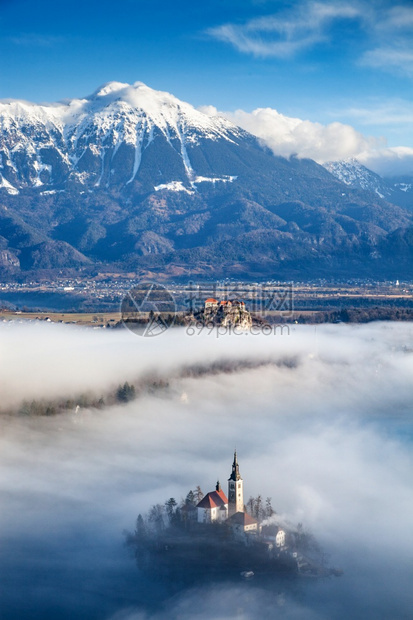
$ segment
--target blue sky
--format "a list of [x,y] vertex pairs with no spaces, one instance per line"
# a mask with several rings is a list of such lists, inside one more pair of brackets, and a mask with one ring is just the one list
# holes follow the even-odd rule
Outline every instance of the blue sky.
[[168,91],[197,106],[211,104],[222,110],[233,111],[239,108],[249,112],[258,107],[271,107],[284,114],[327,124],[336,121],[350,124],[366,135],[385,136],[388,146],[413,146],[412,120],[413,116],[412,86],[413,76],[413,3],[400,2],[353,0],[344,1],[210,0],[205,3],[194,3],[187,0],[74,0],[67,2],[44,0],[0,0],[0,98],[20,98],[41,102],[88,95],[101,84],[110,80],[133,82],[139,80],[154,88]]

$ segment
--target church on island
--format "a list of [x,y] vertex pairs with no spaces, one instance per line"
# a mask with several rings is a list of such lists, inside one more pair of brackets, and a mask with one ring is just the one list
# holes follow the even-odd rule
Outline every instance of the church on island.
[[231,526],[235,533],[257,533],[259,529],[258,521],[249,515],[245,510],[244,501],[243,480],[240,474],[236,451],[235,450],[231,474],[228,480],[228,498],[224,493],[218,480],[215,490],[206,494],[196,506],[196,515],[198,523],[211,523],[216,522],[220,523],[227,521]]
[[152,507],[146,519],[138,515],[135,532],[128,535],[129,544],[134,546],[136,559],[142,570],[160,570],[159,575],[169,574],[171,579],[186,579],[190,576],[203,579],[208,575],[239,575],[246,580],[252,578],[255,572],[262,575],[274,573],[299,574],[315,577],[341,574],[340,570],[326,568],[324,561],[324,554],[311,534],[306,532],[300,523],[295,527],[277,516],[271,505],[271,498],[267,497],[264,507],[260,495],[252,497],[244,504],[244,482],[240,473],[237,455],[235,451],[226,494],[218,481],[214,490],[204,496],[200,487],[189,491],[179,508],[175,499],[171,498],[163,504],[157,504]]

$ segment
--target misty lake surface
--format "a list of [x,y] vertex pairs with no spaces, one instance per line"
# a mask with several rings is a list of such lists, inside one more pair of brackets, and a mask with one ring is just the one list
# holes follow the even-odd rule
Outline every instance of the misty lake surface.
[[[0,374],[3,416],[0,437],[0,570],[0,620],[41,619],[135,620],[209,618],[280,618],[288,620],[411,619],[413,563],[413,453],[413,323],[378,323],[359,325],[296,326],[289,336],[188,336],[178,328],[155,338],[141,338],[123,330],[105,331],[51,324],[0,324]],[[137,516],[173,496],[179,502],[199,484],[205,493],[214,489],[217,478],[226,486],[236,445],[246,500],[251,495],[270,497],[277,514],[293,524],[302,523],[313,533],[329,557],[329,565],[344,569],[342,577],[316,580],[217,580],[179,588],[172,583],[150,579],[139,571],[129,548],[125,548],[125,530],[133,531]],[[101,409],[82,407],[47,417],[29,417],[18,413],[24,401],[75,398],[87,393],[107,400]],[[108,395],[126,381],[140,386],[136,399],[124,404],[111,402]]]

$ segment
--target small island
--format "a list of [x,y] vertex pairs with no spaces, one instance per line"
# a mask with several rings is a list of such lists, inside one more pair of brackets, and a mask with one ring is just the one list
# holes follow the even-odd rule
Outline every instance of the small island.
[[163,504],[153,505],[146,517],[138,515],[135,531],[127,534],[127,544],[132,548],[139,568],[156,578],[186,585],[211,579],[247,580],[280,577],[319,577],[338,576],[342,571],[326,566],[325,555],[314,537],[299,524],[295,526],[282,521],[272,507],[270,497],[264,502],[261,496],[251,497],[244,505],[244,483],[240,474],[237,453],[235,452],[228,484],[228,498],[218,480],[214,490],[204,495],[199,486],[189,492],[180,505],[172,497]]

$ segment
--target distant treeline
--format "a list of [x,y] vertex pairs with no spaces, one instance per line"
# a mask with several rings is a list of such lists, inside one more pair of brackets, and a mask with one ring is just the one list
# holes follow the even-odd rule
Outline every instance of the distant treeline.
[[[343,323],[366,323],[374,321],[413,321],[413,307],[384,306],[364,307],[353,306],[345,308],[337,309],[316,310],[312,311],[308,309],[302,314],[299,308],[289,316],[280,314],[264,316],[256,315],[252,315],[253,324],[258,326],[268,324],[272,325],[277,324],[287,324],[296,322],[300,324]],[[190,322],[190,317],[184,313],[177,313],[173,319],[171,315],[164,316],[167,323],[175,327],[187,326]],[[151,320],[147,317],[132,318],[130,322],[145,325]],[[120,321],[112,326],[118,328],[124,327],[124,322]]]
[[22,416],[51,416],[70,411],[76,412],[81,408],[90,408],[101,409],[109,405],[128,402],[136,397],[135,387],[126,382],[117,387],[115,391],[112,391],[106,395],[98,397],[92,394],[81,394],[77,397],[58,399],[25,400],[21,405],[14,410],[8,410],[2,413],[15,414]]
[[25,400],[14,408],[0,408],[0,415],[43,416],[51,416],[63,413],[76,413],[81,409],[89,408],[100,409],[118,404],[127,403],[147,394],[164,394],[171,387],[170,380],[177,379],[235,373],[272,364],[282,367],[294,367],[297,363],[295,359],[286,357],[277,361],[255,361],[247,359],[235,360],[227,360],[193,364],[177,368],[168,378],[152,373],[135,381],[122,383],[102,394],[85,393],[65,398]]
[[301,314],[299,309],[293,312],[290,316],[276,315],[265,316],[265,322],[261,317],[260,321],[262,324],[267,323],[271,325],[281,325],[294,323],[305,324],[340,323],[366,323],[374,321],[413,321],[413,308],[382,307],[378,307],[367,308],[355,307],[338,310],[312,311],[306,311]]
[[107,394],[99,396],[91,394],[81,394],[75,397],[56,399],[41,399],[25,400],[20,405],[13,409],[0,410],[0,414],[36,417],[39,416],[52,416],[67,412],[77,413],[80,409],[89,408],[100,409],[120,403],[126,403],[131,401],[138,397],[142,391],[151,393],[168,386],[167,382],[155,379],[143,384],[136,386],[128,382],[121,384],[114,390],[109,391]]
[[413,321],[413,308],[381,307],[375,307],[371,308],[349,308],[338,310],[319,312],[313,314],[300,315],[295,319],[299,323],[337,323],[341,322],[346,323],[367,323],[373,321]]

